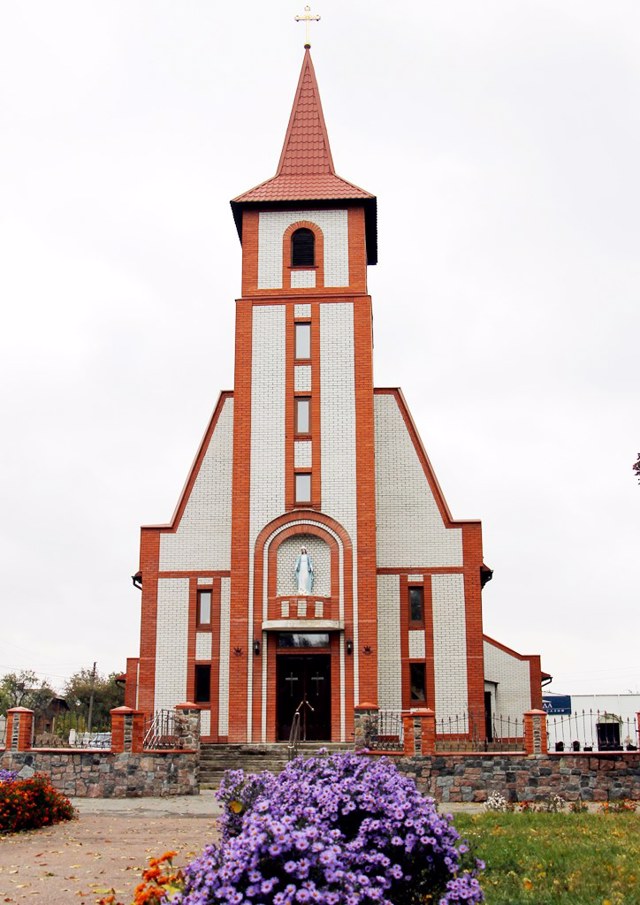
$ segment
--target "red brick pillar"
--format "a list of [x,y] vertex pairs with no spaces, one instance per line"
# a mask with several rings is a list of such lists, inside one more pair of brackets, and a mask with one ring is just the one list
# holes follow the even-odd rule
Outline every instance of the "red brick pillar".
[[414,725],[414,737],[416,741],[416,747],[421,755],[431,755],[435,753],[436,747],[436,739],[435,712],[429,708],[422,708],[424,709],[412,710]]
[[371,747],[371,738],[373,734],[377,734],[377,716],[380,708],[375,704],[365,702],[356,706],[354,710],[354,746],[356,750]]
[[7,710],[6,741],[6,751],[29,751],[32,747],[34,711],[23,707],[17,707]]
[[125,706],[121,706],[110,711],[111,717],[111,749],[113,753],[134,752],[141,752],[143,748],[144,724],[144,713]]
[[[414,728],[414,721],[413,714],[403,713],[402,718],[403,724],[404,746],[404,755],[411,756],[416,753],[416,736]],[[420,728],[420,724],[418,722],[418,728]]]
[[546,713],[542,710],[534,709],[524,713],[524,743],[526,754],[529,755],[546,754],[548,750],[548,744],[546,724]]

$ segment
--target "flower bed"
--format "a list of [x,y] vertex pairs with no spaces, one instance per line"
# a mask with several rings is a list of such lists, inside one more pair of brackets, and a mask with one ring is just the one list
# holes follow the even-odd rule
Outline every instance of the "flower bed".
[[76,815],[70,800],[51,786],[48,777],[37,774],[29,779],[20,780],[15,772],[4,770],[0,772],[0,835],[24,830],[33,829],[71,819]]
[[263,905],[295,905],[306,902],[324,905],[401,905],[431,901],[446,905],[483,902],[478,876],[484,865],[472,862],[449,817],[438,815],[434,802],[422,796],[411,779],[401,775],[391,763],[350,754],[295,759],[277,778],[268,773],[245,777],[241,770],[227,773],[219,795],[226,806],[221,843],[210,846],[185,869],[185,889],[170,900],[177,905],[206,905],[253,902]]

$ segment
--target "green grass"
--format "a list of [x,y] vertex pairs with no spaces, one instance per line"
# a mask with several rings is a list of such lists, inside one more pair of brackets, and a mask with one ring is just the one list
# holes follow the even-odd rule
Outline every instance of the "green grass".
[[481,882],[488,905],[640,905],[640,814],[488,813],[473,815],[461,813],[456,815],[454,823],[460,834],[469,840],[473,854],[487,863]]

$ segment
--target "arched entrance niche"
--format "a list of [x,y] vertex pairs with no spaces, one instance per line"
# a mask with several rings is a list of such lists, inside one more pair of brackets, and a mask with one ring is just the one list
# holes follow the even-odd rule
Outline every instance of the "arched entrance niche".
[[[260,653],[253,656],[253,724],[256,729],[253,740],[263,742],[285,740],[292,712],[306,699],[303,709],[309,718],[305,724],[315,740],[345,741],[353,730],[353,712],[347,712],[346,702],[353,699],[354,656],[347,653],[346,641],[353,638],[353,560],[351,540],[344,528],[333,520],[317,512],[297,511],[273,521],[259,534],[255,550],[253,639],[260,641]],[[295,559],[304,545],[313,559],[314,581],[312,592],[306,595],[298,593],[295,577]],[[311,688],[316,706],[312,708]],[[320,689],[324,689],[324,697],[320,699]]]

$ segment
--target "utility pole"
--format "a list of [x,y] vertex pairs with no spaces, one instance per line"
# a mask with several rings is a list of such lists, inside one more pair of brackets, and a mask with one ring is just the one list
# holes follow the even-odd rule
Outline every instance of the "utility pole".
[[88,720],[87,731],[90,733],[92,729],[92,723],[94,699],[94,693],[96,674],[96,668],[97,664],[95,660],[93,664],[91,676],[90,697],[89,704]]

